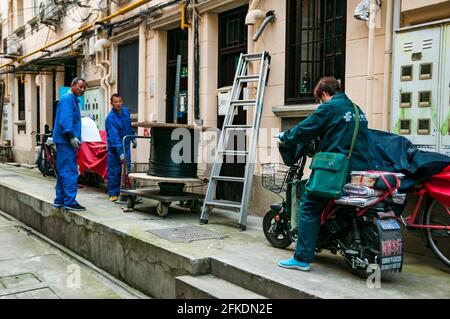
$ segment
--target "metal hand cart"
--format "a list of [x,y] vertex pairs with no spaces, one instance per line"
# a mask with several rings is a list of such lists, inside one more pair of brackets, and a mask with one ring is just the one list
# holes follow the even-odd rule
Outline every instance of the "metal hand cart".
[[[159,201],[156,210],[157,214],[161,217],[167,217],[169,209],[172,202],[180,202],[180,206],[189,208],[192,213],[201,213],[202,202],[204,198],[204,194],[199,194],[185,191],[186,184],[194,187],[203,186],[208,182],[204,179],[194,178],[174,178],[151,176],[144,172],[138,172],[135,164],[133,172],[129,172],[128,165],[126,165],[127,159],[122,160],[121,191],[121,196],[127,196],[127,211],[132,211],[137,203],[136,201],[138,197],[150,199]],[[157,183],[157,185],[140,188],[132,186],[131,180],[135,181],[138,180],[148,181]],[[123,139],[124,150],[123,151],[126,157],[125,147],[127,139],[134,138],[149,139],[152,137],[144,136],[126,135]]]

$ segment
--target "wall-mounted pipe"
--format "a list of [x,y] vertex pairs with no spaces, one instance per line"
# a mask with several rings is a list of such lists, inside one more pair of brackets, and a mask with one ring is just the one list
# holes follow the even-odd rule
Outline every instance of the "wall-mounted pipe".
[[147,121],[147,111],[145,107],[146,101],[146,56],[147,52],[146,47],[147,49],[146,24],[143,20],[139,25],[139,61],[138,82],[138,118],[140,113],[139,108],[142,108],[143,118],[139,118],[139,121]]
[[275,20],[275,12],[271,10],[266,13],[266,17],[263,21],[260,26],[257,30],[255,34],[252,39],[255,43],[257,41],[262,34],[265,29],[267,25]]
[[390,98],[390,85],[391,75],[390,77],[391,69],[392,42],[393,32],[392,28],[393,10],[393,0],[385,0],[386,5],[387,3],[386,10],[385,41],[384,60],[383,92],[382,118],[382,130],[387,132],[389,125],[388,117],[389,107],[388,109]]
[[369,118],[369,125],[371,124],[371,120],[373,117],[373,92],[374,70],[374,45],[375,31],[376,5],[376,0],[370,0],[369,28],[368,39],[368,60],[367,77],[366,82],[367,80],[366,97],[366,113]]

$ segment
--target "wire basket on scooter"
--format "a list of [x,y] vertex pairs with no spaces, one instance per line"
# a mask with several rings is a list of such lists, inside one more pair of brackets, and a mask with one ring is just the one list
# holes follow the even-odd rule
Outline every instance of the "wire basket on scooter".
[[262,186],[272,192],[277,193],[285,192],[287,185],[286,180],[290,168],[285,165],[277,163],[264,163],[266,164],[261,164],[262,168]]

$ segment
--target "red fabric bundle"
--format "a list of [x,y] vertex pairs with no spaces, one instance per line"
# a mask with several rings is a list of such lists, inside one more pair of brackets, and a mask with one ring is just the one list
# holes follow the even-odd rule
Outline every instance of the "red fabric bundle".
[[102,178],[107,179],[107,152],[106,131],[101,129],[100,134],[102,142],[83,142],[80,147],[78,154],[78,162],[80,174],[84,174],[85,171],[93,172],[101,176]]
[[427,180],[424,184],[425,187],[430,196],[450,208],[450,166],[447,166],[442,172],[433,176]]

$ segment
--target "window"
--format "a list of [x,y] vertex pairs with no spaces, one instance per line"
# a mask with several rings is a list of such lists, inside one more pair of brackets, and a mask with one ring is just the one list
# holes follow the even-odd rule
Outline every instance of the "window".
[[431,105],[431,91],[421,91],[423,92],[419,92],[419,107],[430,107]]
[[411,120],[407,119],[404,119],[400,120],[400,134],[405,135],[407,135],[411,134]]
[[400,107],[403,108],[410,108],[411,106],[411,101],[412,93],[410,92],[403,92],[405,93],[401,93],[401,102]]
[[420,65],[420,75],[419,77],[421,80],[430,79],[432,78],[432,63],[426,63]]
[[25,120],[25,87],[24,83],[20,77],[18,80],[18,119],[19,121],[24,120]]
[[346,0],[287,0],[287,30],[286,67],[286,88],[286,104],[301,103],[309,103],[314,102],[313,91],[315,83],[323,76],[333,76],[339,80],[343,89],[345,76],[345,35],[346,13]]
[[418,119],[418,135],[429,135],[430,133],[430,127],[431,123],[430,119]]
[[[139,40],[132,40],[132,41],[123,43],[118,46],[118,92],[121,96],[130,113],[134,114],[138,113],[138,85],[139,63]],[[72,70],[76,73],[76,70]]]
[[401,81],[411,81],[412,79],[412,70],[413,66],[411,65],[401,66]]

